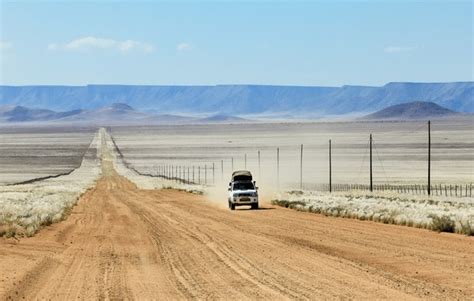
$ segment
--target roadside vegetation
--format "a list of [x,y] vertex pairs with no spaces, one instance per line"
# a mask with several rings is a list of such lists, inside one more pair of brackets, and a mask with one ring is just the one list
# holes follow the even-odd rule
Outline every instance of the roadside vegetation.
[[97,133],[84,156],[80,167],[67,175],[27,184],[15,185],[8,185],[0,186],[0,236],[8,237],[21,236],[32,236],[39,231],[42,227],[47,226],[60,221],[66,218],[78,200],[88,189],[94,185],[101,172],[100,165],[100,138],[98,133]]
[[105,136],[107,148],[112,151],[114,167],[117,173],[125,177],[135,184],[139,189],[173,189],[201,195],[205,193],[206,187],[203,185],[190,184],[179,181],[172,180],[154,175],[151,170],[149,174],[145,172],[140,173],[134,168],[127,164],[125,160],[109,134],[107,132]]
[[277,199],[272,200],[272,204],[296,210],[321,214],[328,216],[351,218],[373,221],[388,224],[394,224],[429,229],[435,231],[457,233],[472,236],[474,232],[474,198],[456,198],[412,196],[383,194],[341,193],[327,193],[303,191],[289,191]]

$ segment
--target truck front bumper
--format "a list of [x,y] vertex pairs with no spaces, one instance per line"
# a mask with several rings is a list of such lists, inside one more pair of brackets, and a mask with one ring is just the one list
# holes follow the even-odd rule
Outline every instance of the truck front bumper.
[[234,197],[232,201],[235,205],[249,205],[253,204],[258,203],[258,197]]

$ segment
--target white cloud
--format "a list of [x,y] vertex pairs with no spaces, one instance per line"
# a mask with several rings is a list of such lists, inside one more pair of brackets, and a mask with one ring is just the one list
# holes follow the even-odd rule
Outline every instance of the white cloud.
[[183,42],[179,44],[178,44],[176,48],[176,50],[180,52],[187,51],[193,49],[193,46],[192,45],[188,43]]
[[7,50],[12,48],[13,46],[13,44],[9,42],[0,42],[0,50]]
[[400,46],[388,46],[384,48],[384,52],[387,53],[394,53],[407,52],[412,51],[416,49],[416,47]]
[[82,51],[86,50],[99,49],[112,49],[120,51],[122,53],[127,53],[133,50],[138,50],[147,53],[153,52],[154,48],[152,45],[142,42],[131,40],[126,40],[122,41],[110,39],[88,36],[73,40],[67,43],[62,44],[52,43],[48,45],[48,50]]

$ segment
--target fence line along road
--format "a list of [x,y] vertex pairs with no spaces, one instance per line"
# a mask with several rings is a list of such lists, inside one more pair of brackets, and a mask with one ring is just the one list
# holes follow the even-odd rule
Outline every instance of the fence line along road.
[[[304,145],[300,144],[299,177],[299,183],[293,185],[285,185],[285,188],[292,189],[297,187],[301,190],[312,190],[333,192],[342,191],[388,191],[403,194],[425,195],[459,197],[472,197],[472,183],[468,184],[432,184],[431,179],[431,122],[428,120],[427,167],[427,184],[422,185],[418,184],[374,184],[373,175],[373,163],[372,148],[375,144],[372,134],[369,135],[370,165],[369,172],[370,180],[368,184],[334,184],[332,172],[332,158],[331,154],[333,146],[329,139],[329,152],[328,156],[329,166],[329,184],[324,184],[310,183],[304,182],[303,176],[304,158]],[[213,161],[199,164],[181,165],[177,166],[172,164],[161,165],[155,168],[152,173],[143,173],[139,171],[127,161],[115,141],[113,136],[109,135],[120,157],[123,161],[126,167],[133,170],[139,174],[146,176],[159,177],[181,183],[211,186],[215,185],[215,172],[219,169]],[[280,148],[276,147],[276,182],[277,190],[281,189],[280,176]],[[258,166],[258,175],[259,181],[261,176],[261,151],[256,149]],[[224,159],[218,158],[220,160],[221,178],[223,181],[225,172],[224,167]],[[231,172],[234,171],[234,157],[232,156],[225,160],[230,160]],[[243,156],[244,166],[247,170],[247,153]],[[208,171],[212,177],[212,181],[209,182]],[[192,178],[190,174],[192,166]]]

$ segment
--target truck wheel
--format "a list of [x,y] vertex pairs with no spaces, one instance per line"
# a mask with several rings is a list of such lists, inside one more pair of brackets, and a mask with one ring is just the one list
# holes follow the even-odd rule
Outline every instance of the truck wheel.
[[230,208],[231,210],[235,210],[235,204],[231,203],[230,204]]
[[252,207],[250,208],[255,210],[259,208],[259,206],[257,202],[256,204],[252,204],[251,206]]

